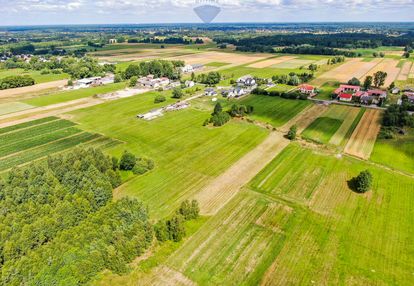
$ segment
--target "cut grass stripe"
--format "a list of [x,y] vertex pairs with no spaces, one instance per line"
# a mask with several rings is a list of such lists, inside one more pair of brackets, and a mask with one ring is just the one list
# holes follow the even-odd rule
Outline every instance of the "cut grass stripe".
[[365,113],[366,109],[365,108],[361,108],[358,114],[348,131],[344,137],[343,141],[341,142],[341,146],[345,146],[348,141],[351,137],[353,133],[358,125],[362,118]]
[[5,159],[0,160],[0,171],[3,171],[12,168],[12,167],[21,165],[53,154],[76,146],[96,139],[102,135],[96,134],[86,133],[82,133],[71,137],[68,137],[62,140],[56,141],[49,144],[43,145],[26,152],[19,153]]
[[49,133],[34,137],[31,137],[21,141],[18,141],[12,144],[6,145],[2,145],[0,148],[0,158],[3,157],[8,156],[12,154],[30,149],[42,145],[74,135],[82,132],[81,130],[74,127],[70,128],[56,131],[56,132]]
[[60,118],[54,117],[48,117],[44,118],[27,122],[11,126],[3,128],[0,129],[0,134],[3,134],[18,130],[25,128],[30,127],[41,124],[45,123],[59,119]]
[[65,120],[59,120],[57,121],[52,121],[52,122],[36,126],[14,132],[5,134],[0,136],[0,142],[2,142],[2,145],[6,145],[13,144],[20,141],[24,138],[33,137],[41,135],[77,125],[75,123]]

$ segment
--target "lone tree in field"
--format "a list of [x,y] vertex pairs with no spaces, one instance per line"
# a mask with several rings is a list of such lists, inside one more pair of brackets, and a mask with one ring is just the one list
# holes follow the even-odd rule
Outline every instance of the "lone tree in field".
[[173,94],[172,98],[179,99],[183,97],[183,93],[181,88],[174,88],[173,93]]
[[134,154],[125,151],[122,156],[120,162],[119,166],[120,170],[122,170],[129,171],[133,169],[136,164],[137,160]]
[[370,171],[368,170],[364,170],[366,171],[361,172],[355,180],[355,188],[356,192],[361,193],[365,193],[369,191],[371,189],[372,185],[373,177]]
[[130,78],[129,87],[135,87],[137,85],[138,79],[136,76],[134,76]]
[[293,141],[294,140],[296,139],[297,135],[297,125],[292,125],[294,126],[291,126],[289,131],[287,135],[287,137],[288,139]]
[[382,71],[379,71],[374,74],[374,83],[375,87],[380,87],[384,85],[387,77],[387,73]]
[[364,81],[364,82],[363,86],[365,90],[369,89],[372,86],[373,82],[373,77],[371,76],[367,76]]

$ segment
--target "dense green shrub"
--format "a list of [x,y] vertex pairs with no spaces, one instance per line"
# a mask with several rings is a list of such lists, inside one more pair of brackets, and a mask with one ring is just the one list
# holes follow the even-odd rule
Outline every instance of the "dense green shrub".
[[162,95],[157,95],[154,100],[154,103],[161,103],[166,101],[166,97]]
[[23,76],[9,76],[2,79],[0,79],[0,90],[15,88],[21,87],[30,86],[35,84],[35,80],[31,77],[27,75]]
[[370,171],[366,170],[366,171],[361,172],[357,178],[355,179],[355,183],[356,191],[359,193],[365,193],[369,191],[371,189],[372,185],[373,177]]
[[134,154],[130,153],[131,152],[124,151],[124,152],[120,160],[119,166],[120,170],[127,171],[129,171],[133,169],[137,161],[137,159]]

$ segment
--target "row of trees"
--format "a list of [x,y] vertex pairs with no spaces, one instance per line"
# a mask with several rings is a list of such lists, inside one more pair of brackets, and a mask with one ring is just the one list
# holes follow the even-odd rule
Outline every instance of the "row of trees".
[[365,78],[363,83],[360,82],[360,80],[354,77],[348,81],[348,84],[357,86],[361,86],[366,90],[367,90],[373,87],[379,88],[384,86],[386,79],[388,75],[387,73],[382,71],[378,71],[372,76],[368,76]]
[[304,83],[308,82],[314,78],[314,77],[313,73],[308,73],[306,72],[298,74],[294,72],[292,72],[287,75],[276,75],[272,77],[273,82],[280,84],[286,84],[294,86],[297,86],[303,83]]
[[197,76],[192,76],[192,80],[196,81],[196,82],[204,84],[209,86],[213,86],[219,83],[220,82],[222,77],[220,73],[218,72],[210,72],[207,74],[201,74]]
[[31,77],[27,75],[23,75],[25,76],[9,76],[2,79],[0,79],[0,90],[22,87],[34,85],[35,84],[35,80]]
[[150,74],[154,75],[156,77],[167,77],[170,79],[181,79],[181,74],[178,67],[182,67],[186,64],[182,61],[177,61],[155,60],[152,61],[147,61],[141,62],[137,64],[133,64],[129,65],[125,71],[121,75],[123,79],[129,79],[135,76],[136,77],[146,76]]
[[338,56],[328,59],[327,64],[330,65],[336,65],[334,64],[345,62],[345,57],[343,56]]
[[254,110],[253,106],[248,106],[236,104],[233,104],[229,110],[228,111],[224,111],[222,106],[219,102],[215,106],[213,113],[212,113],[210,118],[205,121],[203,125],[206,126],[209,124],[213,124],[213,126],[217,127],[222,126],[228,122],[233,117],[243,117],[247,115],[252,114]]
[[306,100],[308,97],[308,95],[300,93],[301,92],[295,91],[290,92],[276,91],[269,91],[265,89],[259,88],[257,88],[252,91],[252,94],[256,95],[260,95],[276,97],[281,97],[287,99],[292,99],[297,100],[295,99]]

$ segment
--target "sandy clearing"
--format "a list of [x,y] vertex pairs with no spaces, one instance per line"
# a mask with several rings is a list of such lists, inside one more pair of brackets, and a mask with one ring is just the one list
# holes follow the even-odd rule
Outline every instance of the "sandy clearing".
[[405,62],[402,68],[401,69],[400,73],[398,77],[398,81],[399,80],[403,81],[408,79],[410,72],[410,70],[412,70],[413,63],[411,62]]
[[285,62],[298,58],[294,56],[283,56],[281,57],[275,58],[262,61],[249,65],[248,67],[255,68],[264,68],[279,64]]
[[214,215],[238,193],[240,189],[252,179],[260,171],[289,144],[289,140],[285,139],[281,133],[276,132],[272,132],[264,141],[253,150],[242,158],[225,172],[197,194],[196,193],[195,199],[199,201],[202,215]]
[[352,135],[348,143],[345,148],[345,153],[355,156],[362,159],[368,160],[370,157],[374,147],[376,139],[379,133],[381,126],[380,122],[381,114],[381,110],[367,110],[364,115],[359,124]]
[[296,124],[298,128],[298,129],[297,133],[300,134],[317,118],[324,112],[329,108],[327,106],[314,104],[304,110],[288,122],[283,126],[280,129],[281,132],[286,133],[289,131],[290,127]]
[[[152,273],[151,281],[137,281],[138,285],[143,285],[164,286],[193,286],[198,285],[192,281],[183,274],[166,266],[160,266],[154,270],[153,275]],[[143,282],[145,284],[140,284]]]
[[64,103],[52,105],[44,107],[35,108],[28,110],[11,114],[0,116],[0,128],[2,128],[35,120],[47,117],[55,116],[72,111],[89,107],[105,102],[102,100],[91,98],[86,99],[76,100]]
[[376,72],[381,71],[385,71],[388,75],[385,82],[384,86],[386,87],[390,86],[390,84],[396,80],[400,72],[400,68],[397,67],[397,66],[399,62],[398,60],[390,59],[384,59],[374,67],[366,74],[363,76],[359,77],[360,80],[364,80],[366,76],[373,76]]
[[319,79],[331,80],[335,80],[341,82],[347,82],[353,77],[359,78],[363,77],[379,63],[383,59],[375,59],[369,62],[364,62],[362,58],[354,58],[347,61],[343,64],[338,67],[331,70],[321,75]]
[[187,64],[203,64],[205,65],[212,62],[223,62],[231,64],[235,64],[242,65],[270,57],[265,54],[241,54],[235,53],[213,52],[206,52],[204,53],[200,53],[169,58],[167,59],[174,60],[183,60]]
[[0,99],[14,98],[23,94],[31,93],[35,93],[41,91],[62,87],[66,85],[67,84],[67,80],[61,80],[57,81],[54,81],[45,83],[37,84],[32,86],[17,88],[4,90],[0,90]]

